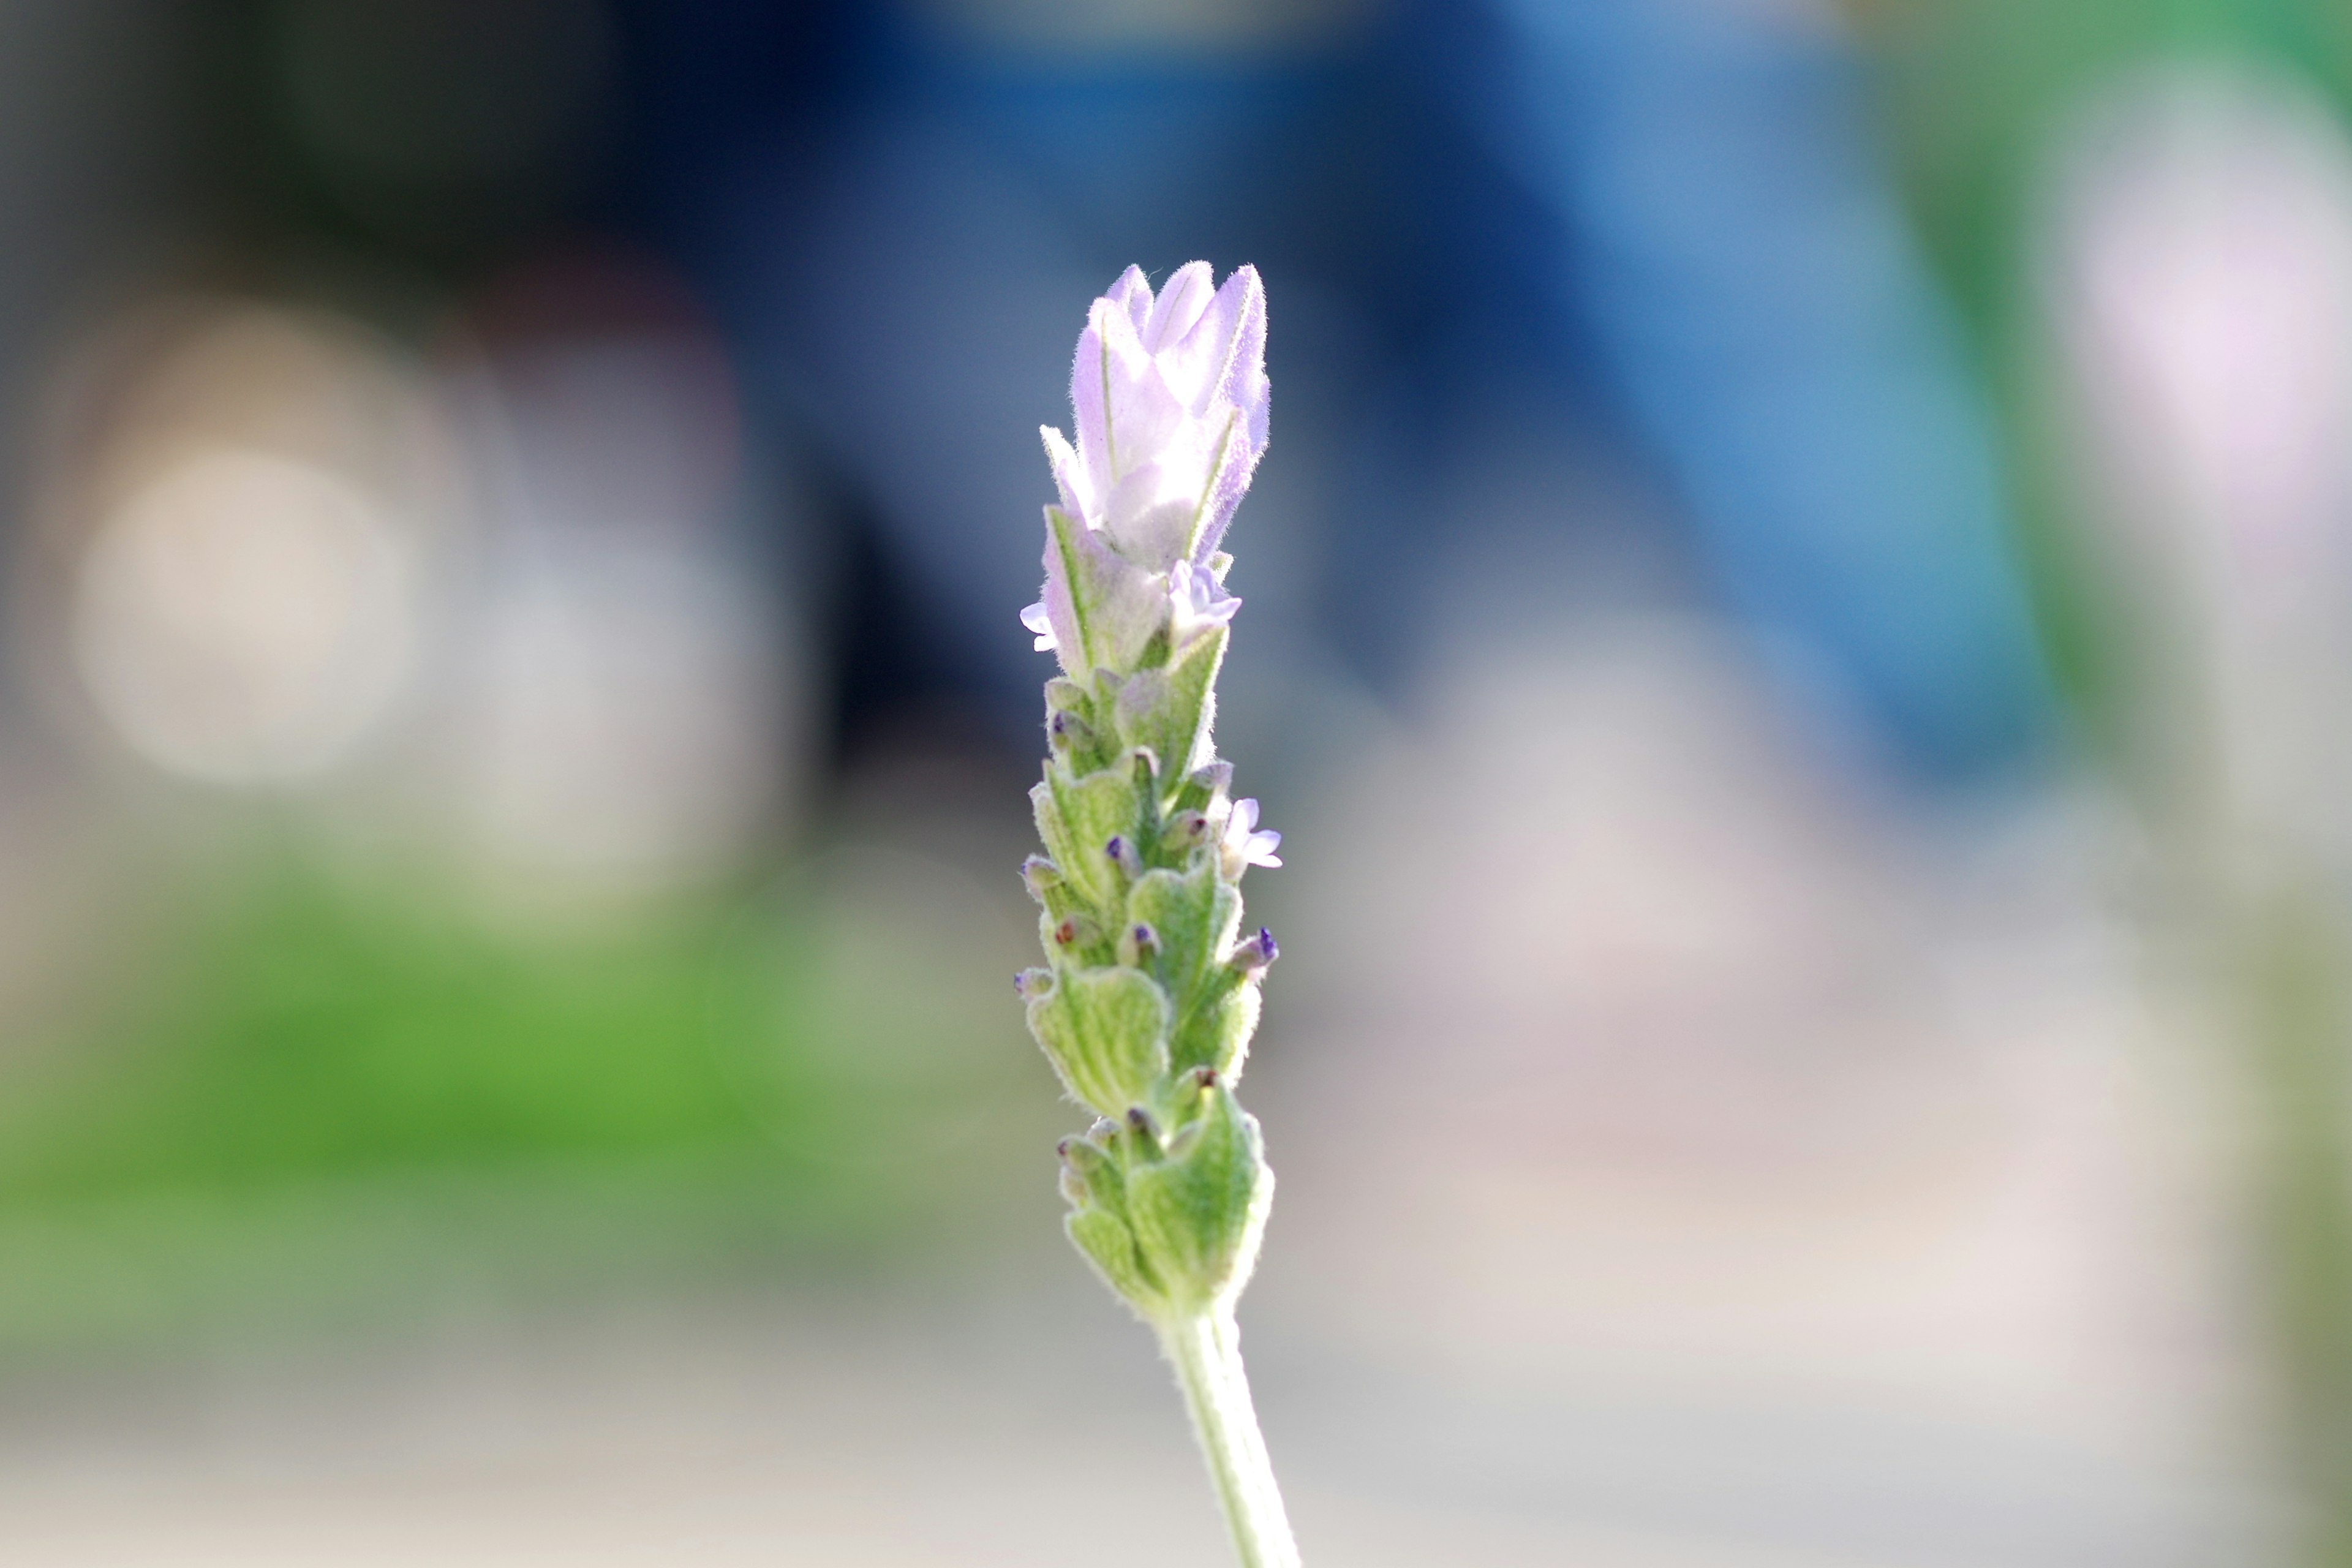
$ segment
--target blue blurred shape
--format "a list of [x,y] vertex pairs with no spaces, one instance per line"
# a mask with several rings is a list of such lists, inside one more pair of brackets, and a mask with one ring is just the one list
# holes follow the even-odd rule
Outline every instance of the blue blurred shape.
[[1687,500],[1724,590],[1798,677],[1884,736],[1899,760],[1935,777],[1973,773],[2028,757],[2046,728],[2052,699],[2010,542],[1992,438],[1957,343],[1873,150],[1858,71],[1843,36],[1811,6],[1724,0],[1490,0],[1478,32],[1465,37],[1454,7],[1426,19],[1449,35],[1454,95],[1493,153],[1559,215],[1567,241],[1556,276],[1644,433]]

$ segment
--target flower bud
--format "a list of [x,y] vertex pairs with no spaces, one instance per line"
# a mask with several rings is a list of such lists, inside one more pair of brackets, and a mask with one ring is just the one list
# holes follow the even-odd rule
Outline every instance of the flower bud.
[[1049,741],[1055,753],[1061,756],[1091,753],[1096,742],[1095,731],[1081,719],[1068,710],[1055,710],[1047,721]]
[[1050,909],[1040,915],[1041,943],[1058,968],[1097,962],[1107,956],[1110,945],[1098,924],[1081,910],[1058,916]]
[[1128,879],[1142,875],[1144,868],[1141,853],[1132,839],[1124,834],[1113,836],[1104,846],[1104,854]]
[[1272,963],[1279,955],[1278,945],[1269,929],[1262,927],[1255,935],[1237,944],[1227,963],[1237,972],[1247,973],[1262,970]]
[[1055,922],[1081,912],[1081,898],[1052,862],[1041,856],[1030,856],[1022,868],[1023,881],[1031,895]]

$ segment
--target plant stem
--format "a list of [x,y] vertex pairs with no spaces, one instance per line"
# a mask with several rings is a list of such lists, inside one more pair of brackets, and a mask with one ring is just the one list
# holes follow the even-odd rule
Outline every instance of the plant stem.
[[1300,1560],[1254,1409],[1238,1344],[1238,1330],[1228,1308],[1223,1308],[1160,1326],[1164,1350],[1176,1370],[1244,1568],[1299,1568]]

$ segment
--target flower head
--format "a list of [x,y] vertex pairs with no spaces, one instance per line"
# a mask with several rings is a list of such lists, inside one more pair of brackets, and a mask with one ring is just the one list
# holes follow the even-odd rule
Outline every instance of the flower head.
[[1170,615],[1192,628],[1226,620],[1238,602],[1224,595],[1212,561],[1267,443],[1270,390],[1264,366],[1266,312],[1263,288],[1254,268],[1243,266],[1217,288],[1208,263],[1195,261],[1177,270],[1156,294],[1140,270],[1131,267],[1091,309],[1075,355],[1071,385],[1076,442],[1050,426],[1041,431],[1059,494],[1059,507],[1047,509],[1046,592],[1023,620],[1075,677],[1097,666],[1124,668]]

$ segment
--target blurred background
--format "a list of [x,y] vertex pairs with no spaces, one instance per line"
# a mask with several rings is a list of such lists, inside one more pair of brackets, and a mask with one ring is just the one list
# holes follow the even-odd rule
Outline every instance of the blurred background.
[[1034,946],[1020,882],[1045,659],[1015,620],[1040,577],[1041,423],[1066,424],[1067,354],[1089,301],[1126,265],[1256,264],[1268,284],[1276,439],[1240,519],[1222,746],[1286,843],[1247,891],[1286,950],[1248,1085],[1283,1185],[1244,1324],[1266,1428],[1311,1562],[1708,1568],[2054,1568],[2352,1562],[2352,12],[2320,0],[10,0],[0,7],[0,1557],[13,1563],[1014,1564],[1109,1549],[1132,1568],[1223,1562],[1222,1529],[1152,1347],[1060,1240],[1052,1143],[1075,1128],[1006,984]]

